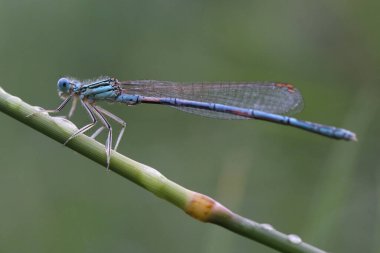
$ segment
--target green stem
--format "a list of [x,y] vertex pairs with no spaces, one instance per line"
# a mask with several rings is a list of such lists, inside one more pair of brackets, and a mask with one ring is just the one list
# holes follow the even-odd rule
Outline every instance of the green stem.
[[[325,252],[321,250],[303,242],[297,236],[284,234],[274,229],[269,225],[257,223],[234,213],[216,201],[207,196],[187,189],[169,180],[156,170],[148,166],[128,158],[116,152],[112,152],[110,167],[111,170],[137,184],[151,192],[157,196],[164,199],[178,207],[194,218],[204,222],[214,223],[236,233],[261,243],[279,251],[289,253],[300,252],[310,253]],[[20,99],[7,93],[0,87],[0,111],[1,111],[59,142],[63,143],[78,129],[69,121],[59,117],[51,117],[45,113],[36,113],[36,108],[24,102]],[[82,134],[75,138],[66,145],[68,147],[104,166],[106,165],[106,156],[104,146],[95,140]],[[28,117],[32,113],[36,114]]]

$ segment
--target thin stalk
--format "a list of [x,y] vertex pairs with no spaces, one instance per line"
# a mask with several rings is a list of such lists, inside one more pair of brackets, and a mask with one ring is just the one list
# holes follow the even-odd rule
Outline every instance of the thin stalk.
[[[213,199],[205,195],[187,189],[169,180],[159,172],[153,168],[126,157],[116,152],[112,152],[110,165],[109,169],[133,182],[149,191],[155,195],[173,204],[195,219],[206,222],[215,224],[248,238],[268,246],[281,252],[294,253],[317,253],[326,252],[304,242],[296,235],[287,235],[276,230],[268,224],[262,224],[258,223],[234,213]],[[44,113],[37,113],[27,118],[27,116],[37,111],[37,108],[23,102],[20,98],[10,95],[0,88],[0,111],[35,129],[47,136],[63,144],[77,129],[71,122],[60,117],[52,117]],[[67,146],[88,158],[106,167],[106,156],[104,146],[95,140],[82,134],[68,143]]]

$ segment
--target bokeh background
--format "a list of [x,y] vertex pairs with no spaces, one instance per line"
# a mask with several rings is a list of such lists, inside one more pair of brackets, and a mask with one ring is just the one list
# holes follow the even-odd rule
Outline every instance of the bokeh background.
[[[104,105],[127,121],[129,126],[118,152],[155,168],[179,184],[217,199],[231,209],[258,222],[269,223],[282,232],[297,234],[305,241],[331,252],[380,252],[380,215],[379,100],[380,32],[379,1],[330,0],[314,1],[206,1],[162,0],[94,1],[0,0],[0,84],[7,91],[32,104],[54,109],[60,102],[56,90],[56,80],[65,74],[82,80],[108,74],[121,80],[148,79],[183,81],[236,81],[267,80],[291,82],[301,90],[305,101],[305,107],[299,118],[346,128],[356,132],[360,142],[354,143],[333,140],[292,128],[256,121],[221,121],[202,118],[165,107],[142,105],[128,108],[123,105]],[[178,209],[113,173],[5,115],[0,113],[0,252],[275,252],[273,250],[215,226],[194,221]],[[86,114],[79,110],[73,120],[80,127],[88,121]]]

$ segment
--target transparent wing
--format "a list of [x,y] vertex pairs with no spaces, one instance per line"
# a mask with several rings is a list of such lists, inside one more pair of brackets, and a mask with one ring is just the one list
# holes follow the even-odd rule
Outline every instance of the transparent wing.
[[[145,80],[138,80],[136,81],[127,81],[119,83],[125,93],[129,94],[154,97],[162,97],[177,98],[203,102],[215,103],[257,110],[278,114],[292,114],[301,111],[303,107],[303,102],[301,94],[296,88],[289,84],[284,83],[262,82],[241,83],[235,82],[228,83],[226,82],[204,83],[181,83],[165,81]],[[246,119],[248,118],[229,114],[200,109],[185,107],[174,107],[180,110],[208,117],[224,119]]]

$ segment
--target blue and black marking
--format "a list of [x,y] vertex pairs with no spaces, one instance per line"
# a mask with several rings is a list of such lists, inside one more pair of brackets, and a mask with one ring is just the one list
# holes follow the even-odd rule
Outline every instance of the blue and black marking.
[[138,96],[133,96],[129,95],[131,100],[135,99],[139,103],[161,104],[179,107],[187,107],[226,113],[248,118],[262,120],[277,123],[279,124],[292,126],[311,132],[315,133],[335,139],[356,140],[355,134],[347,130],[330,126],[299,120],[298,119],[282,115],[274,114],[256,110],[214,103],[203,102],[174,98],[162,98]]

